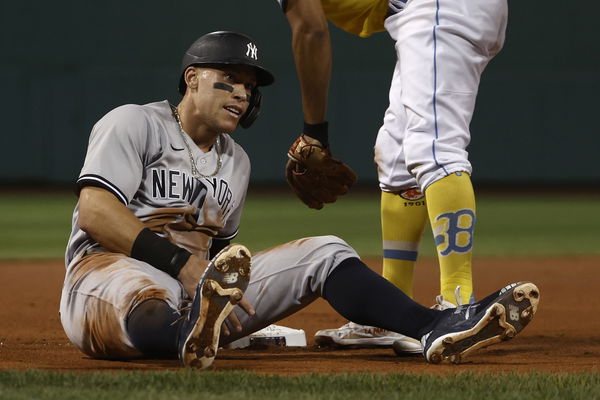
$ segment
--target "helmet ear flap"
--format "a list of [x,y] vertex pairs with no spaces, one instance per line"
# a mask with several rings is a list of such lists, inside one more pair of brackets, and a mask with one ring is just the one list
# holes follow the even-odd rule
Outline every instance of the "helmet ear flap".
[[256,86],[252,91],[248,107],[246,111],[238,123],[244,128],[249,128],[257,118],[260,113],[260,110],[262,102],[262,95]]

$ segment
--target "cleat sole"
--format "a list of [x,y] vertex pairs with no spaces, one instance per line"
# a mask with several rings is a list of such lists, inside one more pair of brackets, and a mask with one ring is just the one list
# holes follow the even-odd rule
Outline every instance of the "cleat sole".
[[221,327],[223,323],[234,307],[242,298],[249,281],[251,261],[250,252],[242,245],[230,245],[221,251],[207,267],[201,289],[202,297],[200,304],[200,314],[196,323],[187,336],[185,346],[180,358],[184,366],[189,366],[193,368],[206,369],[211,365],[216,357]]
[[523,283],[513,289],[512,296],[507,296],[500,299],[486,310],[486,313],[474,327],[465,331],[451,333],[436,339],[429,349],[427,358],[430,363],[452,363],[457,364],[463,361],[468,355],[477,350],[502,341],[510,340],[526,326],[532,319],[537,309],[539,298],[539,289],[532,283]]

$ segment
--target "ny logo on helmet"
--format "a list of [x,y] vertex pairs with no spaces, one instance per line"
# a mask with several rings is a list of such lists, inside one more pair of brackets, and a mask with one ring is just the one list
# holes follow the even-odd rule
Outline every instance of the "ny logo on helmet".
[[256,46],[252,43],[248,43],[247,46],[246,56],[251,58],[255,60],[257,60],[257,52],[258,50]]

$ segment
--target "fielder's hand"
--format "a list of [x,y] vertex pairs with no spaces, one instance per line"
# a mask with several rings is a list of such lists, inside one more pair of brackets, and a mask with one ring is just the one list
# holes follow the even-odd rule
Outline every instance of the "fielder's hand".
[[356,175],[350,167],[338,160],[331,157],[330,151],[322,146],[319,141],[305,135],[300,135],[288,151],[288,161],[286,165],[286,177],[290,186],[298,197],[309,207],[315,209],[321,209],[325,203],[331,203],[336,201],[338,196],[345,194],[357,179]]

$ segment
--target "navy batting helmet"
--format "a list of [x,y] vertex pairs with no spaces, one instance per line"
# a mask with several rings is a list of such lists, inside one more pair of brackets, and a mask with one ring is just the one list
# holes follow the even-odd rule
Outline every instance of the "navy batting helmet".
[[274,77],[270,72],[260,65],[259,60],[259,50],[256,44],[250,37],[236,32],[228,31],[219,31],[206,34],[195,41],[189,48],[184,55],[180,72],[179,91],[182,95],[185,94],[186,86],[184,79],[183,74],[188,67],[192,66],[227,64],[247,65],[252,67],[256,70],[257,76],[257,86],[266,86],[274,83]]

